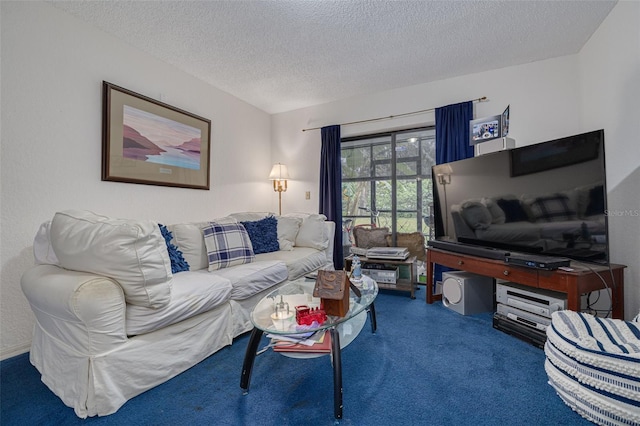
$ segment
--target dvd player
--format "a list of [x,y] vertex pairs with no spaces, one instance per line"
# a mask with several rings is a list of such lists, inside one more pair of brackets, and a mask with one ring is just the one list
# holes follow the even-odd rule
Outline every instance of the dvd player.
[[565,294],[549,290],[534,288],[510,282],[496,282],[496,302],[499,304],[505,304],[526,311],[549,318],[551,317],[552,313],[567,308],[567,299]]
[[547,339],[546,332],[541,331],[519,323],[510,319],[507,317],[499,313],[495,313],[493,317],[493,328],[511,335],[542,349],[544,349],[545,343]]
[[429,240],[427,244],[431,247],[458,253],[467,254],[490,259],[501,260],[505,261],[505,257],[509,255],[508,251],[487,247],[473,245],[450,241],[440,240]]
[[554,270],[563,267],[568,267],[571,261],[567,258],[522,254],[511,254],[506,257],[506,262],[511,264],[545,270]]
[[512,306],[499,303],[497,305],[497,313],[502,315],[511,320],[538,330],[544,332],[551,323],[551,319],[546,317],[522,310]]

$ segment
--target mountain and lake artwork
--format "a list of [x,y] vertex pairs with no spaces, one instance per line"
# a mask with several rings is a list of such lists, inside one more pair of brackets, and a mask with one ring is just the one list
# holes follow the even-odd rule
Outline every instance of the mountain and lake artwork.
[[123,157],[130,159],[196,170],[200,169],[201,130],[130,106],[123,105]]

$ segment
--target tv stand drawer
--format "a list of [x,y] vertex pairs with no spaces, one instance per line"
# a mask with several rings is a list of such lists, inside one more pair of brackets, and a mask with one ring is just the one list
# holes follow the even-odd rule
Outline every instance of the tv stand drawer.
[[538,287],[538,271],[536,270],[512,266],[500,261],[473,257],[449,253],[443,253],[432,250],[430,254],[432,262],[459,269],[469,272],[504,280],[517,282],[523,284],[534,287]]

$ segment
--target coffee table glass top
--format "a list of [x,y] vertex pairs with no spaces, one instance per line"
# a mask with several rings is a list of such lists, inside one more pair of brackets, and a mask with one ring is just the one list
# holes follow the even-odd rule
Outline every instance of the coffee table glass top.
[[[354,283],[360,290],[362,296],[358,297],[350,288],[350,309],[344,317],[328,316],[324,324],[313,326],[298,326],[295,317],[296,307],[305,305],[312,309],[320,306],[320,299],[312,296],[316,280],[302,278],[285,284],[267,295],[256,305],[251,314],[251,320],[254,326],[265,332],[273,334],[290,334],[303,333],[331,328],[347,321],[361,313],[373,303],[378,293],[377,283],[369,277],[363,276],[362,280]],[[276,315],[275,306],[280,302],[288,304],[289,310],[289,315]]]

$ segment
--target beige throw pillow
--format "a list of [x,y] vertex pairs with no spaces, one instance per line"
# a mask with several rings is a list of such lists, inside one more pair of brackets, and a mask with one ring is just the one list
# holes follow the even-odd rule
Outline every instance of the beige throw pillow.
[[123,289],[127,303],[153,308],[160,308],[169,303],[171,296],[171,264],[167,249],[166,243],[156,222],[140,220],[115,219],[85,211],[70,210],[56,213],[51,223],[50,232],[52,246],[61,266],[67,269],[98,274],[113,278],[120,284]]
[[280,250],[289,251],[293,250],[300,227],[303,221],[301,218],[278,216],[277,219],[277,227],[278,241],[280,248]]
[[285,214],[286,217],[292,217],[302,219],[302,222],[295,241],[295,246],[314,248],[318,250],[325,250],[329,245],[329,237],[326,223],[326,216],[321,214],[297,213]]
[[367,249],[375,247],[383,247],[388,246],[386,238],[389,233],[389,228],[385,227],[379,228],[372,228],[359,226],[355,226],[353,231],[356,247]]
[[[409,249],[410,256],[415,256],[417,260],[426,261],[426,255],[425,242],[424,235],[419,232],[415,232],[411,233],[397,233],[396,238],[396,247],[405,247]],[[386,239],[389,246],[392,244],[391,235],[388,235]]]

